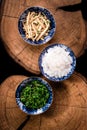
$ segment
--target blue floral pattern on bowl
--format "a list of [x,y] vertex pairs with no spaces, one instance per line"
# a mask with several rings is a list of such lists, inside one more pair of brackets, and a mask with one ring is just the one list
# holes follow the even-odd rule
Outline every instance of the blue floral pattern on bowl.
[[[40,70],[43,75],[47,78],[52,81],[57,81],[55,82],[59,81],[62,81],[68,79],[73,73],[75,69],[76,65],[76,58],[72,50],[68,47],[63,44],[57,43],[50,45],[44,49],[41,53],[38,61]],[[57,46],[58,48],[58,46],[62,48],[66,51],[69,52],[70,57],[71,56],[73,63],[72,61],[71,67],[72,65],[71,71],[66,75],[68,76],[64,76],[60,78],[58,76],[57,79],[54,75],[53,77],[49,76],[46,72],[45,74],[43,68],[42,63],[42,59],[45,53],[47,53],[49,48],[54,48],[52,47]]]
[[[22,81],[17,88],[16,91],[15,95],[17,104],[22,111],[30,115],[37,115],[42,113],[48,110],[48,109],[51,105],[53,100],[53,92],[51,87],[48,82],[39,77],[31,77],[29,78],[28,78]],[[27,86],[25,85],[32,81],[34,80],[37,80],[46,85],[46,86],[48,90],[50,95],[48,100],[45,106],[39,109],[30,109],[25,106],[20,100],[20,94],[23,88]]]
[[[32,45],[41,45],[46,43],[50,40],[51,40],[54,35],[56,27],[55,21],[52,14],[46,9],[42,7],[31,7],[27,9],[21,14],[21,15],[18,21],[18,29],[24,41]],[[46,16],[50,21],[50,31],[49,31],[47,36],[44,37],[44,40],[32,41],[31,39],[27,39],[25,36],[25,32],[23,28],[23,21],[25,20],[28,13],[29,12],[38,12],[36,13],[40,12],[44,13]]]

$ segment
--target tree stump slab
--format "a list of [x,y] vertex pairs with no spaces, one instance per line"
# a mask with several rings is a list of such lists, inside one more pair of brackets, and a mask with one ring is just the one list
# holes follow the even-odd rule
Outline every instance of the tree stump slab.
[[[21,65],[27,70],[36,74],[40,74],[40,71],[38,65],[38,59],[41,52],[45,47],[51,44],[57,43],[61,43],[66,45],[70,47],[74,52],[77,58],[78,57],[82,55],[84,51],[84,47],[86,38],[86,34],[85,25],[84,21],[82,17],[81,11],[72,12],[64,11],[60,9],[57,9],[58,7],[68,5],[73,5],[77,4],[81,2],[81,0],[71,0],[73,1],[65,0],[45,0],[33,0],[35,1],[29,0],[18,0],[20,1],[12,0],[4,0],[3,2],[2,0],[1,13],[1,37],[4,42],[5,47],[7,51],[14,60]],[[21,14],[26,8],[30,7],[33,6],[42,6],[46,8],[50,11],[51,11],[55,19],[56,23],[56,32],[54,36],[51,41],[50,41],[45,45],[38,46],[33,46],[26,43],[21,37],[18,31],[18,19]]]
[[[55,83],[53,82],[49,82],[51,85],[53,90],[54,96],[52,106],[44,113],[40,115],[32,116],[30,116],[30,118],[23,128],[23,130],[87,130],[87,80],[79,74],[75,73],[69,78],[69,79],[62,82]],[[8,78],[1,84],[0,89],[0,130],[17,130],[17,129],[21,124],[27,118],[27,114],[26,114],[20,110],[16,103],[15,97],[15,93],[16,89],[20,82],[26,78],[28,78],[24,76],[19,75],[17,76],[12,76]]]

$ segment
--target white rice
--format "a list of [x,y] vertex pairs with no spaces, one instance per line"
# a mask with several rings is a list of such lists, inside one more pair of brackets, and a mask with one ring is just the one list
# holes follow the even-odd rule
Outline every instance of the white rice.
[[68,76],[67,75],[70,71],[72,67],[71,65],[73,61],[72,62],[72,58],[69,54],[69,52],[67,52],[66,53],[65,48],[62,48],[58,46],[54,46],[53,48],[49,48],[47,52],[43,55],[42,60],[42,65],[44,73],[45,73],[51,77],[53,77],[53,76],[57,78],[58,77],[60,78],[64,76]]

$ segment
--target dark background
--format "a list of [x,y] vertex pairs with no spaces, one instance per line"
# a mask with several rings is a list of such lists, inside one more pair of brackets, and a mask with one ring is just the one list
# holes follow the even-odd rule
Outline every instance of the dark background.
[[[0,38],[0,83],[1,83],[8,77],[12,75],[20,75],[31,76],[35,74],[30,73],[27,71],[13,60],[7,53],[4,47],[3,42]],[[72,6],[64,7],[63,9],[66,11],[76,11],[81,10],[83,18],[87,24],[87,0],[82,0],[82,2]],[[85,52],[81,57],[77,59],[77,63],[75,71],[79,72],[80,73],[87,78],[87,49]],[[1,3],[0,4],[1,7]],[[1,2],[1,0],[0,1]]]
[[[0,83],[4,81],[2,80],[5,80],[8,76],[15,75],[20,75],[31,76],[35,74],[30,73],[27,71],[13,60],[8,54],[5,49],[2,41],[0,39]],[[87,49],[84,54],[79,58],[77,59],[77,63],[75,71],[79,72],[80,73],[86,77],[87,77]]]

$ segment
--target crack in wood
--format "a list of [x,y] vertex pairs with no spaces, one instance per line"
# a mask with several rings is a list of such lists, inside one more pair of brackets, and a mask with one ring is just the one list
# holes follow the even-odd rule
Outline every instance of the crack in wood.
[[12,18],[18,18],[16,19],[20,18],[18,17],[7,15],[3,15],[5,14],[1,15],[0,16],[0,17],[4,17],[2,16]]
[[78,125],[74,130],[80,130],[77,128],[79,128],[81,124],[81,120],[80,123]]
[[[5,114],[4,115],[7,122],[6,122],[9,129],[9,124],[6,112],[6,108],[5,110]],[[5,98],[7,102],[7,95]],[[6,107],[6,102],[5,104],[5,109]],[[8,88],[8,90],[9,90],[9,89]],[[7,90],[7,92],[8,92],[8,91]]]
[[78,96],[81,96],[85,103],[86,103],[86,99],[84,97],[82,92],[78,94],[80,95]]
[[41,116],[40,114],[40,119],[39,130],[40,130],[41,126]]
[[73,106],[65,105],[57,104],[61,107],[67,107],[71,108],[75,108],[79,109],[77,108],[83,109],[87,109],[87,106],[81,107],[83,106],[77,106],[71,105]]
[[[16,56],[16,57],[22,53],[28,46],[27,44]],[[21,60],[20,59],[20,61],[21,61]]]
[[[30,119],[30,115],[27,115],[26,119],[23,121],[17,129],[18,130],[22,130],[26,124]],[[29,130],[29,129],[28,128],[28,130]]]
[[68,125],[72,120],[74,116],[74,114],[67,123],[66,123],[64,127],[66,128]]
[[12,108],[6,107],[6,109],[16,109],[14,108],[18,109],[16,108],[20,109],[17,107],[10,107]]

